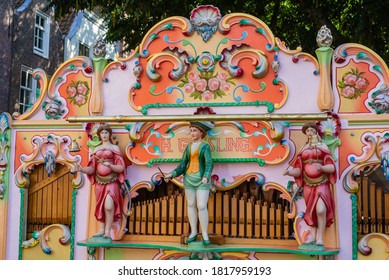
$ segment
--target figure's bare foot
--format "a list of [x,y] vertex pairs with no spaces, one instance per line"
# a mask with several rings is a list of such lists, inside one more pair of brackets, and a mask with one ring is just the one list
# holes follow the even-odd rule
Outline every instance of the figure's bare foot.
[[104,232],[99,232],[95,234],[94,233],[93,237],[103,237],[104,236]]
[[309,238],[303,243],[306,244],[311,244],[315,243],[315,239],[311,238]]
[[322,239],[318,239],[316,242],[316,245],[323,246],[324,244]]

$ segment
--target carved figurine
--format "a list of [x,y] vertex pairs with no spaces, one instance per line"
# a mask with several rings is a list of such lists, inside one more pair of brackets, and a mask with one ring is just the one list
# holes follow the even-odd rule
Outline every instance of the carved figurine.
[[91,157],[87,167],[78,166],[78,171],[87,174],[89,179],[95,190],[96,201],[95,216],[97,220],[101,223],[100,227],[100,231],[95,234],[94,237],[101,237],[109,241],[112,241],[111,234],[111,229],[114,222],[120,220],[122,217],[122,211],[123,199],[121,191],[121,186],[124,182],[126,176],[125,173],[125,164],[122,153],[117,145],[113,144],[111,139],[112,131],[110,127],[104,124],[99,127],[97,131],[97,134],[102,144],[96,147]]
[[311,237],[303,243],[315,246],[324,247],[323,241],[325,229],[333,223],[334,217],[335,205],[333,195],[330,188],[331,184],[335,184],[336,180],[336,170],[334,161],[328,147],[320,139],[318,132],[318,127],[313,123],[308,123],[303,126],[302,131],[307,137],[307,142],[298,154],[296,158],[291,165],[293,168],[284,172],[284,175],[293,176],[298,186],[303,187],[303,195],[306,205],[306,210],[304,216],[304,220],[311,228]]
[[202,140],[206,135],[208,130],[212,129],[215,126],[210,122],[190,122],[190,129],[191,141],[184,151],[181,163],[170,173],[165,175],[165,181],[167,182],[172,178],[174,178],[183,174],[184,178],[185,195],[186,197],[188,208],[188,215],[191,231],[189,236],[185,242],[190,243],[196,241],[197,237],[197,221],[199,220],[202,232],[203,245],[209,245],[210,243],[208,232],[208,226],[209,220],[207,204],[211,187],[211,181],[210,179],[213,166],[211,155],[210,146]]

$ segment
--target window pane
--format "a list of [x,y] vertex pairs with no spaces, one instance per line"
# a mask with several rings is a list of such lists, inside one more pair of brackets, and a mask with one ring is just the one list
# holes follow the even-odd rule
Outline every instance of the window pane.
[[21,81],[21,85],[24,86],[26,85],[26,72],[24,71],[22,71]]
[[35,81],[33,79],[32,73],[32,69],[27,68],[23,66],[21,70],[21,78],[19,96],[19,113],[23,113],[31,107],[29,106],[33,104],[37,101],[35,95],[36,89],[31,88],[36,85]]
[[25,112],[25,108],[23,104],[20,104],[19,109],[19,113],[24,113]]
[[28,80],[27,78],[28,82],[27,86],[30,90],[32,87],[32,74],[31,73],[27,73]]
[[35,16],[34,35],[34,42],[33,49],[34,53],[45,56],[46,57],[48,56],[49,48],[49,43],[50,37],[49,39],[50,32],[49,17],[38,10]]
[[79,55],[84,56],[89,56],[90,48],[88,46],[81,43],[79,43]]
[[25,93],[24,97],[24,101],[25,105],[29,106],[27,105],[29,105],[30,95],[30,91],[26,90]]

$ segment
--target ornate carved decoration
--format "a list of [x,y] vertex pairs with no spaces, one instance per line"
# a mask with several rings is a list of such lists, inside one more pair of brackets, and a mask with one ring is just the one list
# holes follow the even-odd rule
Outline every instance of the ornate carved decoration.
[[[75,173],[76,165],[80,163],[81,157],[78,155],[74,157],[69,154],[69,146],[72,142],[68,136],[61,136],[53,134],[49,134],[46,136],[35,136],[32,140],[32,151],[30,155],[23,154],[20,158],[20,162],[23,164],[15,171],[15,183],[20,188],[28,188],[30,183],[29,180],[29,176],[35,166],[43,163],[48,171],[49,173],[53,172],[53,164],[58,163],[67,166],[72,173]],[[72,181],[73,188],[81,188],[83,181],[83,177],[78,171]]]
[[8,166],[8,162],[10,146],[9,141],[9,134],[8,132],[11,126],[11,117],[6,113],[2,113],[0,116],[0,199],[4,199],[5,193],[7,190],[8,182],[5,181],[5,172]]
[[60,224],[53,224],[46,227],[39,231],[34,231],[31,239],[22,242],[22,248],[27,249],[31,248],[35,246],[39,243],[40,243],[42,251],[46,254],[50,254],[52,253],[52,249],[50,247],[47,243],[48,240],[50,240],[50,234],[54,229],[58,229],[62,230],[63,234],[59,240],[59,244],[65,245],[69,243],[71,238],[70,230],[67,226]]

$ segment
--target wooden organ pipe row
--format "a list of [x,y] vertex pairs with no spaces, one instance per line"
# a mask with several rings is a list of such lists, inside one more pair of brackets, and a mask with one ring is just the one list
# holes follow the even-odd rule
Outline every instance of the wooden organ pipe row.
[[28,190],[27,205],[27,234],[29,238],[34,231],[38,231],[52,224],[64,224],[70,228],[72,211],[72,194],[73,190],[71,181],[74,176],[67,170],[67,167],[57,164],[56,172],[49,177],[46,172],[43,165],[38,166],[30,176],[31,186]]
[[360,185],[360,189],[357,193],[358,207],[358,234],[366,234],[374,232],[380,233],[389,234],[389,193],[384,193],[383,188],[379,187],[376,183],[369,180],[367,176],[361,179]]
[[[227,237],[272,238],[285,239],[289,239],[289,231],[292,221],[287,218],[288,206],[283,207],[281,204],[271,203],[250,197],[233,195],[229,193],[217,192],[210,197],[208,202],[209,220],[209,225],[208,232],[223,235]],[[130,218],[129,225],[129,233],[141,235],[175,235],[179,236],[190,231],[187,214],[187,205],[186,200],[183,194],[177,192],[172,195],[145,201],[134,203],[132,207],[133,214]]]

